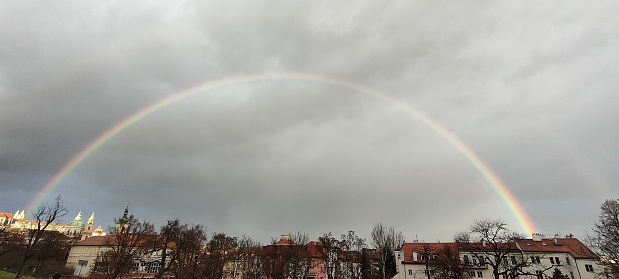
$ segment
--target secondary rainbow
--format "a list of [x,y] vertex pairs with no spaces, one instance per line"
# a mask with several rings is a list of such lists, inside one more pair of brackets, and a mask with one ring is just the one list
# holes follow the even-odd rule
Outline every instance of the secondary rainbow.
[[266,73],[262,74],[240,76],[208,82],[171,95],[138,111],[111,127],[90,143],[70,160],[44,187],[27,207],[29,212],[40,205],[48,194],[55,188],[74,170],[85,160],[103,145],[120,133],[145,117],[163,108],[200,93],[222,87],[264,81],[296,81],[316,83],[344,88],[370,96],[393,106],[405,112],[433,130],[454,147],[474,166],[505,205],[517,221],[520,228],[525,234],[530,235],[534,232],[534,225],[522,207],[509,191],[507,187],[475,153],[451,132],[416,109],[384,94],[366,87],[349,82],[320,76],[291,73]]

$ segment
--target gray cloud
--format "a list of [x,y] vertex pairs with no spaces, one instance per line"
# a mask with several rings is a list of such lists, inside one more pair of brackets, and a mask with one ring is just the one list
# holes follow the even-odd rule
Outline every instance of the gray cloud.
[[[319,3],[238,1],[113,3],[85,3],[77,1],[62,5],[28,2],[10,3],[0,13],[0,148],[0,211],[23,209],[60,168],[107,129],[146,106],[178,92],[218,79],[272,72],[299,72],[340,79],[372,88],[421,111],[461,138],[506,184],[542,233],[581,233],[591,226],[603,199],[617,196],[617,109],[618,67],[616,5],[609,3],[511,3],[391,2]],[[130,126],[94,152],[51,193],[64,195],[72,211],[96,211],[98,224],[110,224],[128,202],[136,216],[158,223],[176,217],[235,235],[248,234],[266,241],[279,234],[299,230],[316,237],[324,232],[342,233],[353,229],[366,236],[377,221],[395,226],[410,238],[446,241],[477,218],[504,218],[516,229],[516,220],[480,174],[454,146],[403,111],[352,90],[300,80],[267,80],[212,89],[161,109]]]

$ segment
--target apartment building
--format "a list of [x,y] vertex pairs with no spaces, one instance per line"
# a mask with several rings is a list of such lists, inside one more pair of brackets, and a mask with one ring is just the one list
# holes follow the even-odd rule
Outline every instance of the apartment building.
[[[508,272],[513,275],[502,275],[506,279],[524,278],[539,279],[551,278],[556,269],[571,279],[592,279],[603,278],[603,268],[599,263],[599,258],[579,240],[570,236],[561,238],[557,236],[549,239],[540,234],[534,234],[531,239],[521,239],[515,242],[502,244],[501,270],[506,270],[518,266],[522,266],[519,272]],[[462,278],[479,278],[494,279],[493,269],[487,262],[488,252],[493,249],[489,243],[462,244],[456,243],[423,243],[413,242],[403,244],[400,250],[395,252],[398,273],[394,278],[403,279]]]

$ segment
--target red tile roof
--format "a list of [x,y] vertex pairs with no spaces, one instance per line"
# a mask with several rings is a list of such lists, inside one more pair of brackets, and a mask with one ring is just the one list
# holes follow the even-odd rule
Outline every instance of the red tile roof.
[[106,246],[112,243],[116,243],[116,237],[112,235],[108,235],[104,236],[93,236],[77,242],[72,246]]
[[[508,248],[513,251],[519,251],[518,245],[524,252],[534,253],[538,252],[543,253],[570,253],[574,258],[581,259],[596,259],[599,257],[576,238],[557,238],[555,239],[543,239],[540,241],[535,241],[531,239],[522,239],[517,241],[518,246],[514,243],[506,243],[504,248]],[[469,243],[465,244],[449,243],[404,243],[401,249],[404,253],[404,262],[411,263],[415,262],[422,263],[421,256],[424,252],[424,247],[428,250],[430,255],[437,253],[446,247],[458,255],[458,251],[492,249],[487,242],[485,246],[480,243]],[[417,251],[417,259],[413,259],[413,252]]]
[[[432,255],[440,253],[444,249],[449,249],[455,252],[453,253],[458,255],[458,249],[456,243],[419,243],[415,242],[413,243],[404,243],[401,248],[404,253],[404,257],[403,261],[407,263],[411,263],[415,262],[422,263],[421,255],[427,250],[431,257]],[[417,251],[417,258],[413,260],[413,252]]]
[[0,217],[5,217],[7,219],[13,219],[13,215],[12,213],[4,212],[0,212]]
[[581,258],[596,259],[599,257],[583,244],[579,240],[575,238],[556,238],[552,239],[543,239],[540,241],[536,241],[529,239],[518,240],[518,243],[523,251],[528,252],[540,252],[544,253],[557,252],[569,253],[575,258]]

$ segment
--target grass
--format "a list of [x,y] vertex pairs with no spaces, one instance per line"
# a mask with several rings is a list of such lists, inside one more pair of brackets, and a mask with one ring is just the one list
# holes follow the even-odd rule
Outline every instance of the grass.
[[[0,270],[0,279],[14,279],[16,274],[8,272]],[[21,278],[26,279],[35,279],[34,277],[28,276],[24,276]]]

